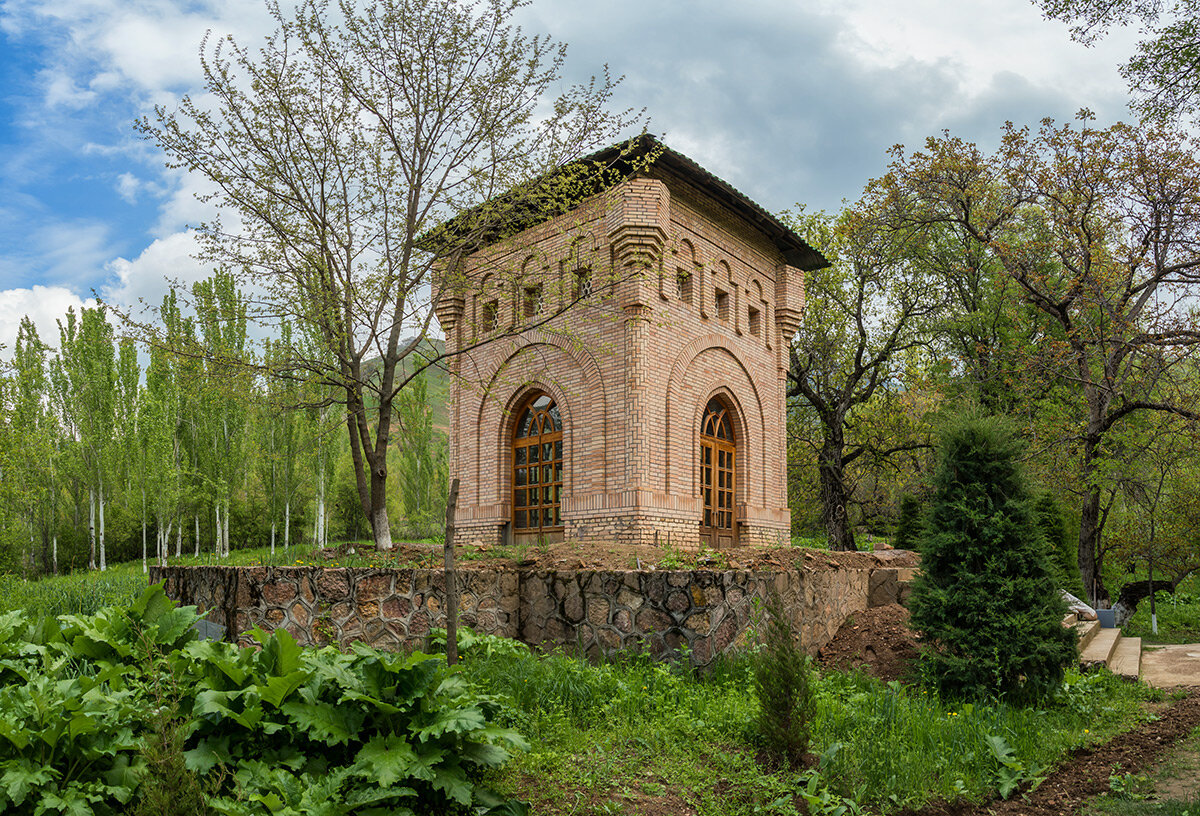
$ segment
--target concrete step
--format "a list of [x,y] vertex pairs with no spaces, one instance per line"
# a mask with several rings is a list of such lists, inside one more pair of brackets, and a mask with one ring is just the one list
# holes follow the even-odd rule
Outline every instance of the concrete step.
[[1070,612],[1062,619],[1062,624],[1064,628],[1068,628],[1074,626],[1078,621],[1077,613]]
[[1141,638],[1120,637],[1108,663],[1109,670],[1118,675],[1135,680],[1139,678],[1141,671]]
[[1095,620],[1085,620],[1076,622],[1075,627],[1079,635],[1077,643],[1078,650],[1081,654],[1100,630],[1099,622]]
[[1080,652],[1080,662],[1085,668],[1098,665],[1107,666],[1118,641],[1121,637],[1121,630],[1117,628],[1110,629],[1098,629],[1087,645]]

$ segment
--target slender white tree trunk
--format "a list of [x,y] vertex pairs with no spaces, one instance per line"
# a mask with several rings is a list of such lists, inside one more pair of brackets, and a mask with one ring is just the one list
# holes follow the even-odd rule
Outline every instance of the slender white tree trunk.
[[222,542],[223,540],[223,556],[227,558],[230,554],[229,531],[230,503],[226,499],[225,512],[222,519],[223,525]]
[[285,520],[283,540],[283,548],[286,552],[289,547],[290,523],[290,498],[285,501]]
[[106,571],[105,527],[104,509],[105,505],[104,497],[103,484],[101,481],[99,492],[99,567],[100,571]]
[[57,535],[55,534],[52,539],[52,555],[53,571],[56,576],[59,571],[58,565],[57,542]]
[[95,524],[95,493],[94,489],[89,489],[89,570],[94,570],[96,567],[96,544],[95,535],[96,531]]
[[271,555],[274,555],[276,550],[275,548],[276,534],[276,523],[273,518],[271,528],[271,536],[270,549]]
[[222,555],[221,548],[221,515],[219,502],[214,503],[215,523],[214,533],[215,541],[214,553],[218,558]]
[[175,555],[177,559],[181,557],[182,537],[182,530],[183,522],[180,518],[180,523],[178,528],[176,528],[176,538]]
[[194,514],[195,530],[195,557],[199,559],[200,553],[200,528],[198,514]]
[[143,505],[142,510],[142,552],[143,570],[144,574],[148,572],[147,551],[147,532],[146,509],[146,503],[145,490],[143,487],[142,492]]

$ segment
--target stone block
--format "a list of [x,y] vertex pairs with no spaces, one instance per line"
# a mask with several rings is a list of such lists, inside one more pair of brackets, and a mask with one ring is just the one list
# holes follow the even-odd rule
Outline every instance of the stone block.
[[613,624],[621,633],[630,633],[632,625],[632,616],[630,611],[626,609],[620,609],[613,615]]
[[281,580],[275,580],[262,586],[261,593],[265,602],[274,606],[286,606],[296,597],[297,591],[295,585],[289,582]]
[[430,620],[428,615],[424,610],[419,610],[413,613],[408,626],[408,633],[410,637],[423,637],[427,635],[430,629]]
[[610,608],[610,604],[607,599],[599,597],[592,597],[587,599],[586,608],[586,618],[595,626],[600,626],[608,623]]
[[356,596],[359,602],[377,600],[392,594],[392,576],[387,574],[374,574],[361,578],[356,585]]
[[659,632],[664,631],[673,624],[672,618],[660,610],[647,607],[639,611],[636,616],[636,625],[638,630],[644,633]]
[[608,653],[612,653],[620,648],[620,638],[617,633],[606,627],[602,628],[597,631],[597,639],[600,644]]
[[332,570],[322,570],[318,576],[316,582],[317,591],[323,601],[335,601],[347,598],[350,593],[350,585],[345,569],[334,569]]
[[379,613],[379,604],[374,601],[369,601],[365,602],[361,602],[356,605],[356,611],[359,617],[364,620],[378,617]]
[[296,602],[291,608],[290,613],[291,620],[299,626],[307,627],[310,622],[310,614],[308,609],[300,602]]
[[567,590],[562,605],[562,612],[566,620],[576,623],[582,620],[584,616],[584,601],[577,587],[573,584]]
[[412,612],[412,604],[410,599],[398,596],[393,596],[384,600],[381,606],[382,616],[386,619],[398,619],[407,617]]
[[641,606],[644,600],[643,596],[627,587],[623,587],[618,593],[616,597],[616,603],[635,611]]
[[683,624],[686,628],[699,635],[708,635],[710,627],[710,620],[708,612],[701,612],[690,615]]
[[677,613],[684,613],[689,607],[689,598],[686,592],[679,590],[674,590],[667,597],[666,608],[672,612]]
[[869,607],[877,607],[898,602],[899,590],[896,569],[875,569],[870,573],[867,603]]

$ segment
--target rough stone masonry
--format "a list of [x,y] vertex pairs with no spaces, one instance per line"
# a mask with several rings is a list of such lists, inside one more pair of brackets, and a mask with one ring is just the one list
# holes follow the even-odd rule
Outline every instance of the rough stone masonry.
[[[874,567],[766,571],[656,570],[652,571],[526,570],[470,570],[459,573],[460,623],[481,632],[513,638],[545,650],[560,647],[592,657],[642,649],[654,656],[685,655],[697,666],[707,666],[719,655],[746,642],[756,624],[770,585],[780,592],[804,648],[812,654],[831,639],[848,616],[866,608],[905,600],[912,569],[882,560]],[[151,581],[163,581],[169,597],[194,606],[211,621],[226,626],[232,640],[249,644],[249,630],[286,628],[301,644],[345,646],[356,639],[382,649],[423,648],[431,628],[445,626],[445,578],[440,570],[417,569],[326,568],[315,566],[261,567],[196,566],[152,568]]]

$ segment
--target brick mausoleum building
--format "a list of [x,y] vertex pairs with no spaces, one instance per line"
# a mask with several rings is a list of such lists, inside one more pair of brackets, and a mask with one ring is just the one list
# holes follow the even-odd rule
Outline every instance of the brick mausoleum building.
[[778,220],[690,159],[643,136],[632,158],[614,148],[591,158],[615,168],[616,176],[597,194],[508,238],[485,244],[466,259],[439,296],[437,312],[453,362],[450,426],[450,476],[461,479],[455,524],[458,542],[517,543],[542,539],[722,547],[787,540],[790,524],[786,487],[785,381],[789,342],[799,325],[804,297],[804,273],[828,262]]

